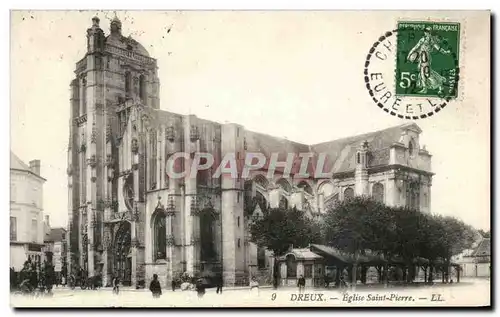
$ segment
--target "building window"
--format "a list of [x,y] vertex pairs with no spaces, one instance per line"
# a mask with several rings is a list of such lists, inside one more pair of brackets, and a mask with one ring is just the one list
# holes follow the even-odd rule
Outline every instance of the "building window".
[[242,239],[238,238],[237,243],[238,248],[240,248],[241,244],[240,242],[241,240]]
[[86,93],[87,89],[87,81],[85,77],[83,77],[82,80],[82,97],[81,95],[82,101],[82,110],[80,115],[83,115],[87,113],[87,97]]
[[157,136],[155,131],[153,131],[150,135],[150,149],[151,151],[149,169],[150,173],[149,177],[150,181],[149,188],[152,190],[156,189],[157,181],[157,172],[156,174],[157,168]]
[[16,241],[17,239],[17,221],[16,217],[10,217],[10,240],[12,241]]
[[237,219],[237,225],[239,229],[240,226],[240,216],[238,216]]
[[411,209],[418,210],[420,209],[420,203],[419,198],[420,200],[420,195],[419,184],[416,182],[412,182],[407,186],[406,199],[406,203],[407,207]]
[[409,143],[408,148],[410,157],[411,156],[415,155],[414,154],[415,147],[414,142],[412,139]]
[[305,264],[304,267],[304,277],[307,278],[312,278],[312,273],[313,265],[311,264]]
[[140,75],[139,80],[139,94],[140,98],[143,103],[146,103],[146,86],[145,77],[144,75]]
[[357,163],[358,164],[362,163],[361,162],[360,157],[360,153],[357,153],[356,157]]
[[201,253],[201,261],[212,261],[217,257],[215,246],[215,234],[216,230],[215,225],[215,218],[212,210],[206,209],[199,215],[200,231]]
[[287,271],[287,278],[295,278],[297,275],[297,263],[294,255],[287,255],[286,259]]
[[154,252],[155,260],[166,259],[166,214],[162,211],[158,210],[154,219]]
[[38,223],[37,219],[32,219],[31,224],[31,241],[33,242],[37,242],[38,234]]
[[125,75],[125,91],[127,96],[129,96],[131,92],[132,84],[132,77],[130,72],[126,72]]
[[344,200],[348,199],[352,199],[354,196],[354,191],[353,189],[349,187],[344,190]]
[[372,196],[375,201],[382,203],[384,203],[384,187],[381,183],[377,183],[373,185],[372,192]]
[[240,201],[240,192],[238,192],[237,195],[237,203],[241,202]]
[[15,184],[11,184],[10,187],[10,200],[11,202],[15,202],[16,200],[16,186]]
[[423,207],[426,207],[424,208],[428,207],[429,203],[428,200],[428,196],[425,192],[423,195]]
[[281,196],[279,203],[279,208],[282,209],[288,209],[288,200],[283,196]]

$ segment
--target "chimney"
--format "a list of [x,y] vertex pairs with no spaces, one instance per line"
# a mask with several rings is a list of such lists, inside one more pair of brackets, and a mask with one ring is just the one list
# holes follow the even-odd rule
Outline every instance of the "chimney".
[[33,160],[29,162],[29,166],[31,171],[37,175],[41,176],[40,175],[40,168],[41,164],[40,160]]

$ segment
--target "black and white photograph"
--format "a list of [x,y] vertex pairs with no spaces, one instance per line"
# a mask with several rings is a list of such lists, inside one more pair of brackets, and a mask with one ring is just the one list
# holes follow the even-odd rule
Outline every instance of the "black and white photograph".
[[491,243],[490,53],[491,11],[342,11],[52,10],[10,10],[10,305],[15,308],[38,307],[64,308],[117,307],[169,308],[174,307],[256,307],[491,307],[492,266]]

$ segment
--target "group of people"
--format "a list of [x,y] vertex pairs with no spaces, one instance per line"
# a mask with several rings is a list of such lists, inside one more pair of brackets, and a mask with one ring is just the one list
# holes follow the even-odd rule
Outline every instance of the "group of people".
[[52,264],[46,261],[42,263],[31,261],[30,257],[25,262],[20,272],[16,272],[14,268],[10,268],[10,285],[12,291],[19,291],[24,294],[33,294],[38,291],[39,294],[52,294],[52,289],[54,284],[58,283],[55,274],[54,268]]
[[[174,292],[178,287],[182,290],[195,290],[200,298],[203,297],[206,292],[207,284],[203,278],[190,277],[186,272],[180,276],[172,279],[171,287]],[[162,290],[161,285],[158,279],[158,275],[154,274],[151,282],[149,288],[154,298],[159,298],[162,294]],[[217,294],[222,294],[223,279],[221,274],[218,274],[214,280]],[[258,282],[257,285],[258,288]]]

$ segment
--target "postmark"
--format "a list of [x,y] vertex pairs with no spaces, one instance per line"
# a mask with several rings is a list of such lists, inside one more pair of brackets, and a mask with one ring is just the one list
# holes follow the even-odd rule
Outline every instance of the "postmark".
[[413,120],[427,118],[441,111],[447,104],[458,97],[460,32],[460,24],[449,22],[420,22],[406,21],[399,22],[397,28],[382,35],[372,46],[365,61],[364,76],[366,87],[374,103],[384,111],[399,118]]

